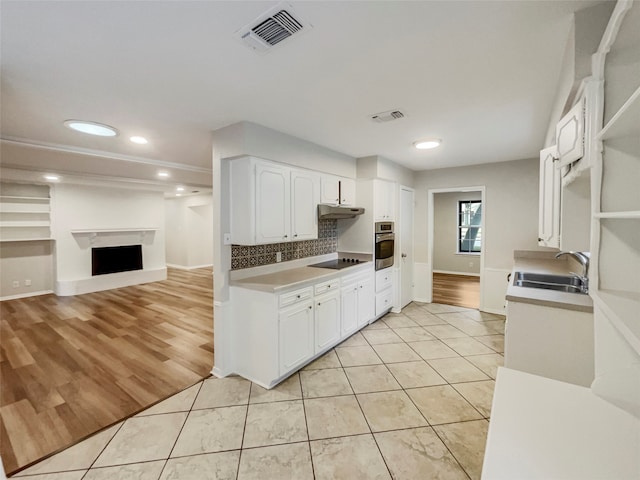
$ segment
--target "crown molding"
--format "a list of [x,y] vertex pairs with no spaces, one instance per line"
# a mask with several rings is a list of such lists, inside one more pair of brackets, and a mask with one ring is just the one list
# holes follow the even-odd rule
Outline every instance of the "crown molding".
[[0,142],[17,146],[84,155],[146,165],[150,165],[163,168],[207,174],[212,174],[212,169],[159,160],[121,154],[66,145],[56,144],[31,140],[17,137],[1,136]]

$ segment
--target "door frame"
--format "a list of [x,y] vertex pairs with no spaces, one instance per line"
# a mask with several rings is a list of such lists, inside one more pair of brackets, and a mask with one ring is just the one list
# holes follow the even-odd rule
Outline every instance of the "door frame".
[[427,302],[431,303],[433,299],[433,268],[434,236],[434,195],[438,193],[467,192],[480,192],[483,212],[481,220],[481,226],[482,234],[484,239],[480,255],[480,295],[479,310],[483,310],[484,306],[484,269],[486,245],[486,232],[485,228],[486,220],[486,186],[470,186],[468,187],[457,187],[430,189],[427,192],[427,239],[428,249],[427,272],[429,282],[429,286],[427,294]]
[[[402,194],[403,190],[411,193],[412,201],[413,202],[412,209],[413,216],[415,216],[415,189],[404,185],[399,185],[398,207],[398,217],[400,221],[400,228],[396,232],[396,237],[399,241],[396,242],[397,248],[394,254],[398,260],[399,269],[398,282],[399,286],[398,290],[397,305],[402,305],[402,299],[403,295],[402,291],[403,269],[404,264],[401,257],[402,251],[402,243],[404,239],[401,232],[404,219],[402,213]],[[414,256],[415,250],[415,227],[414,225],[411,241],[411,251],[409,255],[411,262],[411,286],[410,299],[409,303],[414,300],[415,294],[415,284],[414,280],[415,270],[415,260]],[[413,223],[413,217],[410,221]],[[403,308],[404,306],[399,307]]]

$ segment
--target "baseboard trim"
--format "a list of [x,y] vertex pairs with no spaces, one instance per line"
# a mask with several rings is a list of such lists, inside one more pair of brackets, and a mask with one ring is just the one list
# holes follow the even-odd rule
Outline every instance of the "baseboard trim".
[[467,276],[480,277],[480,273],[460,272],[451,271],[439,270],[433,270],[433,273],[436,273],[454,275]]
[[20,294],[10,295],[2,297],[0,297],[0,301],[11,300],[30,297],[43,295],[55,293],[54,292],[53,290],[42,290],[44,291],[28,292]]
[[167,267],[182,270],[189,271],[191,270],[204,268],[213,267],[213,264],[208,264],[193,266],[186,266],[174,264],[167,263],[166,265]]

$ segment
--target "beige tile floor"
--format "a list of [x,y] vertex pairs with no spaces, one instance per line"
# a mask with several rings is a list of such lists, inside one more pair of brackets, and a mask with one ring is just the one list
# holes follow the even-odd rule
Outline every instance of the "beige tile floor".
[[210,378],[18,474],[14,477],[37,480],[117,480],[296,479],[480,479],[496,370],[503,363],[504,317],[446,305],[412,303],[399,314],[389,314],[356,334],[270,391],[237,376],[223,379]]

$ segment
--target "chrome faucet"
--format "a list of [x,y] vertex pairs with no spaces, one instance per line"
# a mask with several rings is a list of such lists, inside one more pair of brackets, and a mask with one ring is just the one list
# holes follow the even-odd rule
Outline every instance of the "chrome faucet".
[[586,254],[582,252],[572,251],[562,251],[555,255],[556,259],[564,255],[569,255],[576,259],[582,266],[583,270],[582,275],[579,275],[573,272],[569,272],[582,280],[582,284],[581,289],[583,293],[588,293],[588,277],[589,265],[590,257]]

